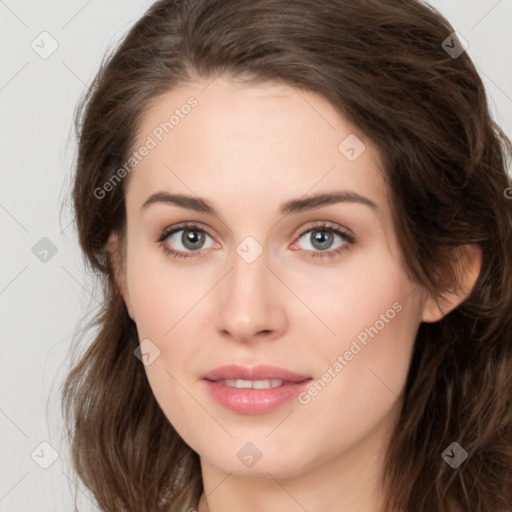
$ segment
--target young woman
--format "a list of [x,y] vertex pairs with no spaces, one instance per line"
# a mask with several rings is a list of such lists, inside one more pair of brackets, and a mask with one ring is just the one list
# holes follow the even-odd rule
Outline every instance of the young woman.
[[491,118],[482,80],[449,23],[433,8],[414,0],[250,0],[161,0],[153,5],[101,67],[77,113],[78,153],[73,195],[80,243],[87,260],[104,284],[104,307],[95,320],[94,338],[71,371],[62,391],[75,471],[105,511],[225,511],[506,512],[512,509],[512,203],[506,167],[512,146]]

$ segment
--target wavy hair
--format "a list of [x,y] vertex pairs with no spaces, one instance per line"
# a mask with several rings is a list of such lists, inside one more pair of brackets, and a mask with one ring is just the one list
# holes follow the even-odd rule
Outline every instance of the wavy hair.
[[[406,512],[469,512],[506,512],[512,508],[512,201],[506,197],[512,183],[507,173],[512,143],[492,119],[484,86],[467,51],[454,58],[441,45],[455,30],[436,9],[417,0],[160,0],[153,4],[105,58],[74,113],[78,144],[72,194],[80,245],[89,267],[101,281],[104,293],[102,307],[89,326],[96,328],[92,340],[70,369],[62,388],[62,406],[71,448],[73,468],[104,511],[141,512],[181,511],[196,506],[203,489],[198,455],[180,438],[155,401],[142,365],[133,354],[140,340],[117,287],[106,247],[111,232],[125,233],[126,219],[124,198],[127,179],[99,200],[95,191],[113,178],[129,157],[143,114],[160,95],[200,77],[213,79],[221,73],[250,84],[276,81],[321,95],[374,143],[382,159],[395,227],[408,275],[439,299],[460,285],[460,269],[452,250],[467,243],[480,246],[483,266],[469,297],[438,322],[419,325],[406,385],[402,410],[386,454],[384,480],[387,510]],[[469,454],[468,460],[454,470],[441,458],[442,451],[456,440]]]

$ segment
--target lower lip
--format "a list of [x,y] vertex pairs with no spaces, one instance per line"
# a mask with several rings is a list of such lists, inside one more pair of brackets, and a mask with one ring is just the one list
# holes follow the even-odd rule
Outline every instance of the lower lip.
[[219,382],[204,380],[209,393],[219,404],[232,411],[241,414],[252,415],[268,413],[274,410],[294,398],[309,385],[312,379],[296,383],[291,383],[273,388],[263,389],[241,389],[227,386]]

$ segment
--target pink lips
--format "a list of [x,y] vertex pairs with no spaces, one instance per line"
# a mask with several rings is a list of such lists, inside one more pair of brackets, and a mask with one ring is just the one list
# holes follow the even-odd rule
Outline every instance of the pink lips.
[[[233,412],[251,415],[268,413],[295,397],[306,388],[311,380],[310,376],[293,372],[276,366],[262,365],[250,368],[234,365],[225,365],[217,368],[203,375],[202,379],[206,386],[209,393],[217,402]],[[275,381],[283,381],[281,385],[274,387],[260,389],[232,387],[221,381],[226,379],[231,380],[260,381],[264,380]]]
[[277,379],[289,382],[299,382],[310,378],[310,376],[296,373],[279,367],[267,365],[261,365],[251,368],[244,367],[236,365],[227,365],[216,368],[201,377],[207,380],[235,379],[248,380],[264,380]]

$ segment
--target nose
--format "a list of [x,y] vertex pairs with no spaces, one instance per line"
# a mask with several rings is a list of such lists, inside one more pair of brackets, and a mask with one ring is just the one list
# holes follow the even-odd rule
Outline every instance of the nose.
[[290,300],[290,292],[269,265],[267,254],[264,250],[253,262],[245,253],[242,257],[238,252],[234,254],[232,260],[232,268],[219,284],[216,299],[216,327],[221,336],[243,342],[254,341],[260,339],[271,340],[282,336],[287,327],[286,303]]

